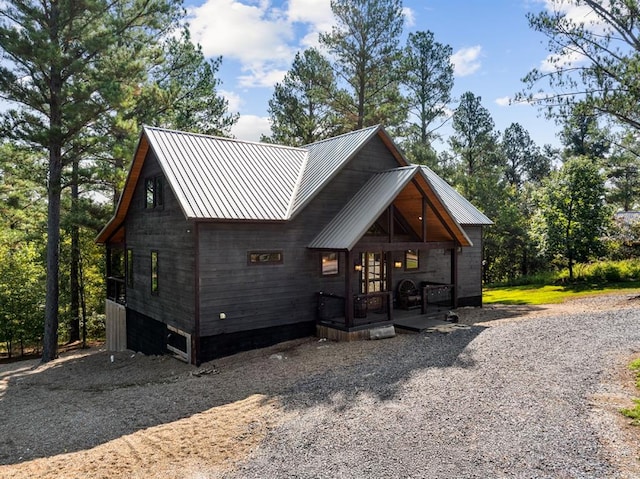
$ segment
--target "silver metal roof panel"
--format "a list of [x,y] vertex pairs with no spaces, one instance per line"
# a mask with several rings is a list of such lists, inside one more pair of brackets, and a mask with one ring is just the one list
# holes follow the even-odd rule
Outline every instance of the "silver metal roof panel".
[[176,195],[187,218],[243,220],[288,220],[295,193],[309,154],[303,149],[268,144],[248,142],[150,127],[145,127],[145,132],[171,187]]
[[411,166],[387,171],[374,175],[343,208],[309,245],[310,248],[322,249],[351,250],[359,240],[413,177],[419,167]]
[[481,212],[451,186],[428,167],[423,165],[421,167],[424,174],[432,187],[443,203],[457,222],[462,225],[492,225],[493,223],[490,219]]
[[292,216],[304,208],[308,203],[341,169],[367,142],[374,135],[380,130],[380,126],[373,126],[307,145],[303,147],[309,152],[308,161],[300,182],[300,185],[293,203]]

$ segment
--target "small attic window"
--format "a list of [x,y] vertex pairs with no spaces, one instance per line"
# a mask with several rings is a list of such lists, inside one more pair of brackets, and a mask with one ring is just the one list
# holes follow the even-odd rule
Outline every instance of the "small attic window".
[[145,179],[145,209],[163,208],[164,199],[164,181],[162,176],[157,176],[153,177],[149,177]]

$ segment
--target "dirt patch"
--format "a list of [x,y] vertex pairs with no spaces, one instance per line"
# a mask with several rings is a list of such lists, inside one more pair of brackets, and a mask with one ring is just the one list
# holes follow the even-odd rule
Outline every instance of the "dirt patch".
[[[42,366],[35,360],[0,365],[0,402],[2,409],[0,420],[0,477],[25,478],[174,478],[218,477],[248,456],[286,416],[278,400],[282,392],[304,377],[347,365],[369,355],[379,353],[379,342],[331,343],[313,337],[216,360],[196,368],[167,357],[146,356],[129,352],[112,354],[99,347],[65,353],[58,359]],[[628,473],[627,477],[640,477],[637,464],[639,432],[617,413],[636,393],[626,368],[629,358],[620,358],[620,368],[605,380],[611,385],[594,395],[592,413],[609,421],[604,427],[617,427],[621,431],[614,444],[605,444],[613,462]],[[639,307],[636,297],[613,295],[586,298],[557,305],[529,306],[492,305],[481,308],[461,308],[457,311],[461,324],[481,324],[488,327],[507,321],[519,321],[532,316],[574,314],[586,311]],[[392,340],[401,343],[404,339],[397,337]]]

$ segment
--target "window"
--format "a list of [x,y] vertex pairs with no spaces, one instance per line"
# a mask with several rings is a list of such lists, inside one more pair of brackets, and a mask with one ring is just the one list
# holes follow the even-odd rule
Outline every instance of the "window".
[[158,294],[159,288],[158,265],[158,251],[152,251],[151,254],[151,294]]
[[419,254],[418,250],[407,250],[405,253],[405,269],[408,270],[419,269]]
[[164,202],[163,187],[164,182],[162,176],[152,177],[146,178],[145,183],[145,208],[148,209],[161,208]]
[[126,254],[126,278],[127,286],[129,287],[133,287],[133,253],[132,249],[127,249]]
[[251,265],[282,264],[283,262],[283,253],[280,251],[258,251],[254,252],[248,252],[248,263]]
[[321,253],[321,270],[323,276],[329,276],[338,275],[339,273],[338,253],[334,252],[330,252],[326,253]]

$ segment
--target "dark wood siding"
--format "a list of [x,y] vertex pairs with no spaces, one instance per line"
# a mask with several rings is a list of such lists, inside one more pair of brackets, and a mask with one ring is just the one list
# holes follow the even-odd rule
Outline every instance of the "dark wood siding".
[[[200,300],[201,336],[209,336],[314,321],[316,316],[316,293],[321,291],[344,294],[344,253],[339,258],[340,275],[322,278],[320,266],[320,253],[306,249],[309,243],[373,174],[399,166],[379,137],[374,137],[340,172],[293,220],[285,223],[203,223],[200,228],[200,269],[201,285]],[[248,251],[283,251],[283,264],[273,265],[247,265]],[[220,313],[224,313],[226,319],[220,319]]]
[[[133,250],[133,287],[127,287],[127,307],[140,312],[153,319],[173,326],[188,333],[193,333],[194,303],[194,240],[193,225],[186,220],[174,195],[166,181],[164,183],[164,204],[162,208],[145,209],[145,179],[162,174],[160,166],[149,151],[134,193],[125,224],[126,234],[126,247]],[[158,251],[158,294],[151,294],[151,251]]]
[[459,285],[458,294],[461,306],[480,306],[482,303],[482,250],[483,252],[482,239],[482,226],[464,226],[465,231],[473,243],[473,247],[463,248],[458,257],[458,275]]

